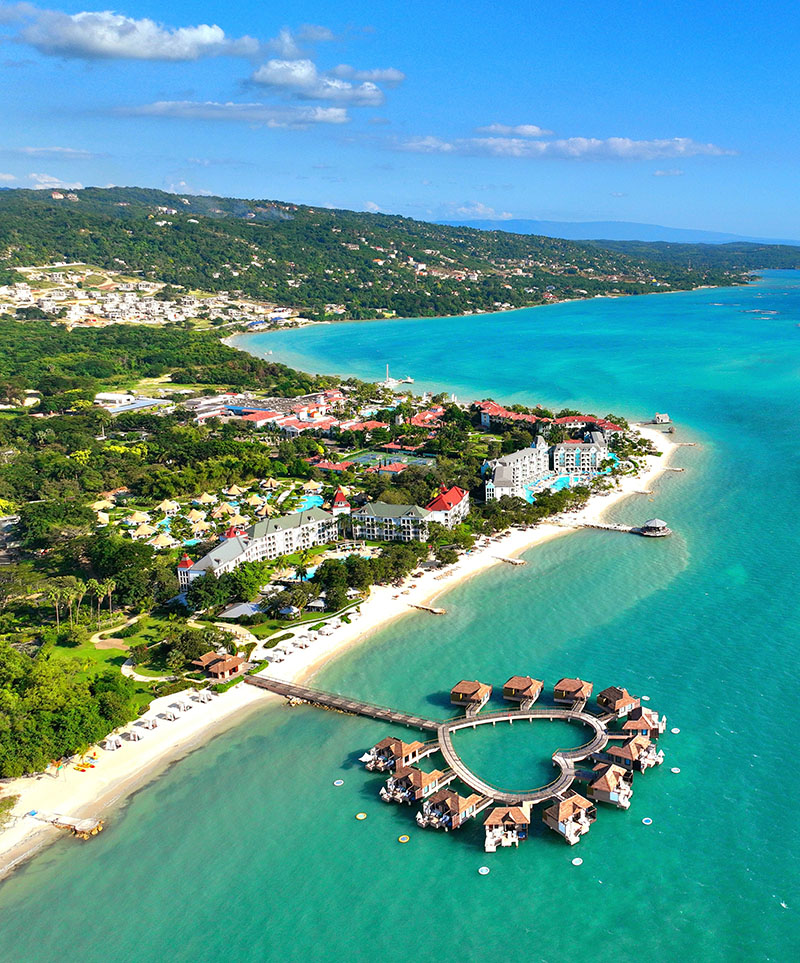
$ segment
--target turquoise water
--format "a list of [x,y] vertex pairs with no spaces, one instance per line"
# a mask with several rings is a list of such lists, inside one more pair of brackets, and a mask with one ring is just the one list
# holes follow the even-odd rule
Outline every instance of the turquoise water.
[[312,507],[321,507],[324,503],[324,499],[321,495],[304,495],[298,503],[296,511],[304,511]]
[[[388,732],[382,724],[307,708],[264,710],[188,757],[133,799],[99,838],[86,845],[62,840],[0,887],[0,958],[4,961],[317,961],[484,960],[509,955],[510,945],[536,961],[559,961],[576,955],[659,961],[786,960],[799,958],[800,843],[794,807],[800,791],[793,716],[800,623],[797,617],[800,459],[797,425],[800,369],[800,274],[776,273],[746,289],[593,301],[477,318],[346,324],[249,337],[248,344],[309,369],[381,377],[385,362],[416,377],[416,389],[446,385],[460,396],[561,404],[640,419],[666,409],[679,425],[676,439],[699,443],[675,455],[687,472],[661,476],[653,497],[635,496],[613,510],[613,517],[636,524],[657,513],[676,531],[660,541],[585,530],[530,551],[526,567],[500,566],[447,594],[445,619],[411,614],[319,672],[318,684],[410,710],[448,715],[447,691],[458,678],[479,678],[499,686],[513,672],[552,682],[578,673],[601,686],[620,683],[650,699],[682,733],[662,737],[667,764],[638,778],[630,812],[601,807],[591,832],[574,850],[539,824],[519,850],[483,854],[478,825],[447,835],[417,830],[411,809],[386,806],[376,799],[380,778],[358,767],[357,756]],[[499,751],[492,753],[489,732],[459,733],[465,757],[490,780],[535,784],[548,765],[535,757],[551,750],[546,731],[494,729]],[[563,744],[563,732],[552,729],[552,749]]]

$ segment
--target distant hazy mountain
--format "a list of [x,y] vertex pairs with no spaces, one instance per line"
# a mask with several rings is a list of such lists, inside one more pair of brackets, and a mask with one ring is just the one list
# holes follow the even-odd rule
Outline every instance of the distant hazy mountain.
[[749,242],[797,245],[799,240],[768,239],[709,231],[674,228],[659,225],[620,221],[566,222],[518,219],[495,220],[444,221],[440,223],[472,227],[490,231],[497,230],[521,234],[531,234],[575,240],[629,240],[719,244],[744,241]]

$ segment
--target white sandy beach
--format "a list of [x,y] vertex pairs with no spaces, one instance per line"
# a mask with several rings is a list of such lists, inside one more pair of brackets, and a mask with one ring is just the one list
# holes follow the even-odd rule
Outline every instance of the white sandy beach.
[[[72,765],[63,767],[57,776],[51,772],[13,780],[0,781],[1,795],[20,795],[9,824],[0,834],[0,877],[62,831],[25,814],[31,811],[83,817],[102,817],[104,812],[162,771],[164,767],[232,724],[245,712],[279,700],[261,690],[241,682],[208,703],[193,701],[183,694],[153,701],[146,717],[158,716],[159,726],[151,731],[133,723],[123,729],[123,746],[113,752],[98,747],[95,767],[81,772]],[[411,605],[429,604],[458,583],[523,552],[544,541],[566,534],[572,529],[548,522],[528,530],[514,530],[461,558],[443,573],[428,572],[417,578],[410,578],[402,590],[391,586],[376,586],[349,624],[340,624],[329,636],[320,635],[305,649],[292,649],[283,661],[265,670],[270,676],[291,681],[305,679],[347,648],[364,640],[394,619],[415,611]],[[632,494],[648,490],[652,482],[663,472],[677,446],[662,432],[649,426],[638,430],[655,444],[663,455],[649,457],[639,476],[621,478],[618,488],[609,493],[594,495],[582,511],[569,516],[570,523],[597,523],[608,509]],[[181,701],[189,701],[193,707],[171,722],[162,717],[165,710]],[[138,741],[127,741],[124,734],[135,728],[144,736]]]

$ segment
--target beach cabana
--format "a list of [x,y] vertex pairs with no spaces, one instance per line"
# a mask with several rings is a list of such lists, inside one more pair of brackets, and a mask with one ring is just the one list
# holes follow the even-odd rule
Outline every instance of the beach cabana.
[[260,487],[269,490],[275,490],[280,487],[279,483],[272,477],[268,478],[270,479],[265,480],[260,483]]
[[217,497],[207,492],[203,492],[198,498],[194,500],[196,504],[205,505],[213,504],[217,501]]
[[201,512],[197,509],[193,509],[188,512],[186,518],[190,523],[195,524],[204,521],[205,517],[205,513]]
[[165,499],[156,506],[156,510],[161,512],[168,516],[171,516],[177,513],[180,507],[179,503],[173,500]]
[[228,503],[223,501],[212,513],[212,518],[219,519],[226,516],[237,514],[236,508]]
[[252,507],[256,507],[261,505],[263,503],[264,499],[256,493],[253,493],[244,500],[246,504]]
[[224,490],[226,494],[231,497],[237,498],[245,493],[248,489],[235,484]]
[[126,523],[130,525],[140,525],[144,523],[148,523],[150,519],[148,514],[141,511],[135,511],[125,519]]
[[156,717],[149,717],[143,719],[143,724],[146,729],[152,730],[157,728],[158,722]]
[[170,549],[175,547],[179,544],[176,540],[164,532],[160,532],[156,537],[149,540],[148,544],[157,549]]
[[155,535],[157,533],[157,529],[149,524],[145,523],[140,525],[132,534],[132,538],[137,539],[148,538]]
[[267,502],[266,502],[256,509],[255,514],[260,517],[263,518],[276,513],[278,510]]
[[232,526],[243,526],[248,524],[248,519],[244,516],[238,513],[229,518],[229,524]]
[[313,492],[315,493],[321,491],[323,487],[323,483],[313,480],[309,480],[308,482],[304,483],[302,487],[304,492]]
[[209,530],[210,526],[206,521],[202,520],[192,525],[192,534],[196,536],[200,536]]
[[97,512],[110,510],[115,507],[115,503],[108,499],[101,499],[91,504],[91,509]]

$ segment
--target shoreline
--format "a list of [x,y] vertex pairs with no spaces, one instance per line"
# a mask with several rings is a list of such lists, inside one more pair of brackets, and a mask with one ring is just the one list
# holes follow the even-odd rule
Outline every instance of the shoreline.
[[[191,702],[193,708],[171,723],[160,718],[157,730],[146,730],[139,742],[123,741],[122,748],[111,752],[98,747],[98,767],[79,773],[71,762],[57,775],[42,773],[0,782],[3,794],[20,796],[11,812],[14,821],[0,832],[0,880],[57,838],[60,831],[25,814],[31,811],[98,817],[130,799],[133,794],[163,773],[166,768],[235,724],[241,723],[247,711],[280,704],[280,698],[241,682],[208,703]],[[350,623],[340,623],[330,636],[320,636],[305,649],[295,649],[279,664],[264,670],[273,677],[287,681],[304,682],[332,660],[403,616],[420,613],[412,605],[428,605],[461,583],[532,548],[576,529],[545,521],[532,529],[513,529],[476,548],[442,571],[425,573],[417,579],[410,575],[402,587],[375,586]],[[610,508],[632,495],[647,489],[665,470],[678,445],[656,427],[636,425],[639,432],[659,449],[661,456],[647,456],[639,475],[621,477],[614,491],[592,495],[584,508],[568,517],[571,522],[599,522]],[[156,715],[183,698],[181,693],[152,701],[148,716]],[[123,729],[132,730],[133,722]]]

